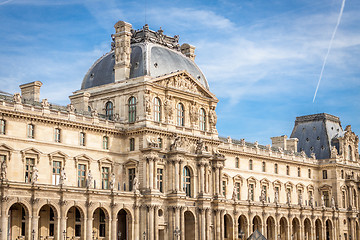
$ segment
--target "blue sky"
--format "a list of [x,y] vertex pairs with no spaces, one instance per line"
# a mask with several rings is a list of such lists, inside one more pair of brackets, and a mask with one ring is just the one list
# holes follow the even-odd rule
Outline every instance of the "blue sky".
[[164,1],[67,0],[0,0],[0,90],[13,93],[19,91],[18,84],[39,80],[43,82],[41,98],[48,98],[50,102],[64,105],[69,103],[68,96],[80,87],[84,75],[95,60],[109,51],[113,26],[119,20],[124,20],[132,24],[135,29],[141,28],[146,21],[154,31],[161,27],[167,35],[180,35],[180,43],[187,42],[196,46],[196,61],[209,81],[211,91],[220,99],[217,109],[219,135],[252,141],[258,141],[262,144],[270,144],[270,137],[291,133],[296,116],[324,112],[339,116],[342,121],[343,128],[350,123],[355,133],[360,133],[360,107],[359,100],[360,80],[360,1],[348,0],[330,53],[315,103],[312,101],[327,48],[338,17],[342,0],[218,0],[196,1],[182,0]]

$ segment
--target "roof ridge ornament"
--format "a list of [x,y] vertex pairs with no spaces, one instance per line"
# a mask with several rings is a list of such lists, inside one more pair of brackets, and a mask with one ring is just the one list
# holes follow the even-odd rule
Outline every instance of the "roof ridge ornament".
[[164,32],[161,27],[158,31],[156,31],[150,30],[148,24],[145,24],[142,29],[136,30],[132,30],[131,44],[132,43],[149,42],[159,44],[173,50],[180,51],[179,38],[178,34],[173,37],[168,36],[162,33]]

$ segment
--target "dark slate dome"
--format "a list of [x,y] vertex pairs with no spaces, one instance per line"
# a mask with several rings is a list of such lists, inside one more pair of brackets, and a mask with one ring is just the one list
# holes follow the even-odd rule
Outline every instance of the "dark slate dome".
[[[178,44],[178,35],[173,38],[162,34],[162,30],[155,32],[148,29],[146,25],[143,30],[133,31],[131,42],[131,51],[130,60],[131,66],[129,79],[147,75],[147,76],[156,77],[179,71],[185,70],[195,79],[206,88],[209,89],[207,81],[204,75],[194,61],[180,52],[180,48]],[[114,73],[115,57],[113,50],[103,56],[94,63],[88,71],[83,80],[81,89],[85,89],[103,85],[115,82],[115,75]]]

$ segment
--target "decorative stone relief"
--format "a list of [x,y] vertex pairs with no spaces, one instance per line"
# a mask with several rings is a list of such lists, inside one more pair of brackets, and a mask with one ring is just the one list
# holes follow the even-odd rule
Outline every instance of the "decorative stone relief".
[[21,97],[20,93],[15,93],[13,96],[13,101],[17,104],[21,104]]
[[215,107],[213,105],[210,109],[209,114],[209,122],[212,127],[215,127],[217,122],[217,116],[215,111]]
[[50,105],[47,99],[42,99],[42,100],[41,104],[43,108],[48,108]]
[[167,96],[164,102],[164,108],[165,116],[168,117],[169,120],[172,120],[173,118],[173,106],[172,101],[170,96]]

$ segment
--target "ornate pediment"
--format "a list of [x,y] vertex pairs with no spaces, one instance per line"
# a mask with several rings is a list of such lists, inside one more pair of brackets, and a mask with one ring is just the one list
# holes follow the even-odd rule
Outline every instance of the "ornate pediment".
[[215,100],[215,96],[208,90],[203,86],[189,74],[185,70],[180,72],[179,72],[158,78],[153,82],[156,84],[162,86],[166,88],[175,89],[187,92],[209,98],[214,98]]

